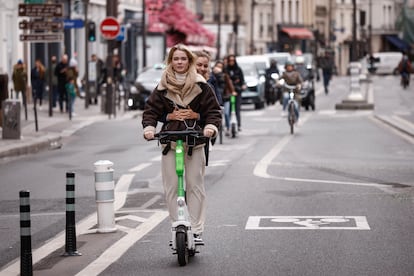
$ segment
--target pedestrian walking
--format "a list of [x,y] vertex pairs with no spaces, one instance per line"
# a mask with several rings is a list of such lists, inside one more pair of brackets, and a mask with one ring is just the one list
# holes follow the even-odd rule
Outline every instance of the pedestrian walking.
[[65,108],[67,112],[68,108],[68,105],[66,88],[67,78],[67,70],[69,65],[68,62],[68,55],[64,54],[63,56],[62,54],[61,60],[57,65],[54,73],[57,78],[58,82],[59,103],[60,112],[63,112],[63,106],[65,103]]
[[12,78],[15,92],[15,95],[16,99],[19,99],[19,93],[22,93],[23,100],[24,106],[26,103],[26,97],[27,77],[27,71],[26,66],[21,59],[19,59],[13,68]]
[[[221,123],[221,116],[220,107],[211,88],[203,77],[196,72],[194,55],[186,46],[179,44],[171,48],[166,60],[166,68],[162,75],[160,83],[150,95],[147,101],[142,117],[142,124],[144,131],[144,139],[153,140],[158,121],[164,122],[161,131],[168,130],[176,131],[190,129],[203,131],[204,136],[215,138]],[[196,239],[201,242],[201,234],[204,229],[206,207],[205,203],[206,195],[204,184],[205,164],[205,155],[203,144],[198,144],[191,147],[191,155],[189,151],[190,146],[186,145],[185,168],[186,192],[188,208],[191,221],[191,226]],[[171,221],[177,221],[177,181],[175,163],[175,150],[172,142],[168,148],[164,147],[161,164],[163,184],[165,195]]]
[[58,88],[58,81],[57,77],[54,73],[57,65],[57,60],[56,56],[52,56],[51,59],[51,63],[50,68],[46,71],[50,70],[51,72],[51,74],[47,73],[47,79],[50,75],[51,76],[51,80],[48,81],[49,85],[51,85],[51,87],[49,89],[49,93],[52,93],[52,107],[55,108],[59,97]]
[[35,103],[35,105],[39,104],[39,109],[43,108],[42,107],[42,103],[45,86],[46,74],[46,70],[40,59],[36,59],[35,64],[31,71],[31,73],[32,95]]
[[74,109],[73,110],[75,100],[77,95],[75,85],[75,78],[71,76],[65,86],[67,92],[69,105],[68,103],[68,105],[70,114],[73,116],[75,116]]
[[225,67],[225,72],[229,75],[236,92],[237,93],[236,98],[236,114],[238,127],[238,131],[241,131],[241,106],[242,96],[241,98],[242,91],[246,89],[247,87],[245,83],[244,75],[242,70],[238,65],[236,59],[236,55],[232,54],[227,57],[227,61],[228,63],[226,69]]
[[323,83],[324,85],[325,94],[328,94],[329,90],[329,84],[333,74],[334,64],[333,60],[330,53],[327,51],[325,51],[324,56],[322,56],[319,60],[319,66],[322,70]]

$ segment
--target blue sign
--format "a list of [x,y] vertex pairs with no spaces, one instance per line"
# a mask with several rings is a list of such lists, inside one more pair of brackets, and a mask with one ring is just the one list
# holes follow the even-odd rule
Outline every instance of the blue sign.
[[65,19],[63,20],[64,24],[64,29],[81,28],[85,27],[84,26],[84,21],[81,19]]
[[121,25],[120,27],[120,31],[117,37],[116,38],[117,41],[122,41],[126,40],[126,29],[125,25]]

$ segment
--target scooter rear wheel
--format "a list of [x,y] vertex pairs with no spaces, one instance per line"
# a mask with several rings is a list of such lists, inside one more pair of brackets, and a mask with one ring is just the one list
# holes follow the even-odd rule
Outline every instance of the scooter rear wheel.
[[232,138],[235,138],[236,136],[237,130],[236,129],[236,125],[237,124],[233,123],[231,125],[231,132]]
[[178,262],[180,266],[184,266],[188,263],[189,253],[187,247],[186,236],[187,236],[185,232],[177,232],[176,235],[176,246]]

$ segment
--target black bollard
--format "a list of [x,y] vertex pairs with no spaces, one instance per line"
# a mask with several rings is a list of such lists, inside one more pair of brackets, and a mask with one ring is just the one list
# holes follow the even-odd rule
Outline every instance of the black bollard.
[[62,256],[78,256],[83,255],[77,251],[76,240],[76,236],[75,213],[75,173],[69,171],[66,175],[66,229],[65,248],[65,252]]
[[20,270],[20,274],[23,276],[33,275],[32,262],[31,234],[30,206],[30,192],[24,190],[19,192],[20,200],[20,231],[21,247]]

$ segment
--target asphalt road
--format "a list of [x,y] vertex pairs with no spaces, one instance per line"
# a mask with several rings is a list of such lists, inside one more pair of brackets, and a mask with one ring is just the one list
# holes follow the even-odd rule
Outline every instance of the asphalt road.
[[[125,203],[117,212],[117,216],[131,215],[117,222],[131,231],[124,231],[123,246],[112,247],[100,255],[88,254],[92,247],[97,247],[103,242],[85,243],[80,238],[79,249],[84,256],[35,266],[35,274],[42,275],[96,275],[281,275],[411,275],[414,270],[413,256],[414,222],[413,216],[414,157],[413,138],[395,131],[375,118],[374,114],[393,115],[409,118],[414,114],[412,91],[403,91],[396,84],[399,80],[391,76],[373,79],[375,111],[336,111],[333,106],[347,96],[349,83],[346,78],[334,78],[329,95],[318,94],[315,112],[302,110],[299,128],[294,135],[290,135],[286,119],[280,117],[281,105],[267,107],[258,111],[249,106],[243,106],[243,130],[237,139],[225,138],[224,143],[215,145],[210,154],[210,165],[207,169],[206,182],[208,201],[206,230],[203,237],[207,245],[184,267],[179,267],[168,246],[170,223],[165,217],[165,208],[160,181],[159,150],[155,142],[143,141],[139,119],[96,123],[76,133],[65,141],[62,149],[19,158],[1,165],[0,221],[1,271],[4,265],[19,256],[18,191],[25,188],[31,191],[33,248],[39,247],[64,229],[65,172],[70,170],[76,173],[76,213],[78,222],[96,211],[93,171],[96,160],[106,159],[114,162],[115,179],[119,186],[129,177],[128,191]],[[121,230],[116,234],[105,234],[101,240],[111,241]],[[148,231],[143,235],[140,225],[147,225]]]

